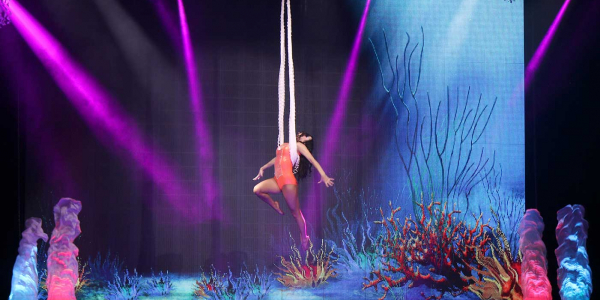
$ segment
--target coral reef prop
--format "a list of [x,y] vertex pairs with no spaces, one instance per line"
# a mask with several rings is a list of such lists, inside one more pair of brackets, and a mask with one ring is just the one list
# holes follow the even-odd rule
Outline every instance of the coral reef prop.
[[77,216],[82,207],[80,201],[68,198],[62,198],[54,208],[55,227],[52,233],[48,254],[47,267],[48,271],[47,278],[48,300],[75,300],[75,289],[79,277],[78,272],[78,262],[77,258],[79,250],[73,243],[74,239],[81,233],[80,224]]
[[134,272],[133,276],[129,276],[129,271],[126,269],[124,276],[121,278],[118,273],[114,274],[114,281],[108,283],[106,299],[109,300],[136,300],[143,294],[145,289],[142,284],[142,276],[138,274],[134,268]]
[[208,277],[208,278],[203,274],[201,279],[200,280],[196,280],[194,292],[194,296],[204,299],[209,297],[208,293],[216,289],[217,287],[216,285],[221,283],[217,281],[215,281],[213,277]]
[[272,273],[267,271],[264,267],[262,273],[257,265],[254,274],[252,274],[246,270],[242,271],[240,276],[241,284],[244,284],[248,289],[252,295],[256,296],[258,300],[264,299],[269,292],[271,288],[273,282]]
[[544,227],[543,219],[538,211],[534,209],[528,209],[525,214],[518,230],[520,235],[519,244],[522,255],[520,283],[523,293],[523,299],[552,300],[552,288],[547,276],[547,269],[546,248],[542,238]]
[[383,267],[372,272],[373,279],[363,284],[363,289],[374,287],[376,291],[380,283],[384,293],[380,299],[384,299],[391,288],[398,287],[408,284],[409,288],[423,285],[440,292],[439,296],[433,295],[425,297],[429,299],[441,298],[446,292],[456,297],[468,291],[471,282],[467,276],[471,275],[472,266],[477,264],[476,256],[478,251],[486,252],[489,248],[490,239],[485,229],[490,229],[488,224],[482,223],[481,216],[477,218],[474,225],[468,225],[463,221],[459,221],[456,215],[462,212],[457,210],[448,211],[447,205],[432,200],[426,207],[422,199],[417,205],[419,209],[414,221],[411,216],[405,218],[403,224],[395,216],[402,208],[393,208],[391,201],[389,205],[391,210],[390,217],[386,218],[380,209],[382,220],[375,223],[384,225],[385,232],[380,245],[383,251],[381,259]]
[[113,256],[109,250],[104,258],[101,254],[102,253],[98,252],[95,258],[88,258],[87,264],[89,268],[89,279],[93,282],[104,284],[110,282],[114,279],[114,274],[122,274],[124,267],[124,261],[119,259],[118,255]]
[[[86,262],[82,264],[80,259],[78,256],[77,260],[78,264],[78,278],[75,287],[75,292],[76,298],[80,298],[83,294],[86,287],[90,286],[92,282],[89,279],[89,269]],[[44,300],[48,298],[47,281],[47,273],[45,269],[44,269],[40,276],[40,283],[39,294],[37,299]]]
[[78,279],[75,286],[75,292],[76,296],[79,296],[87,286],[89,286],[91,282],[90,281],[88,277],[90,272],[89,272],[87,263],[82,264],[80,259],[78,257]]
[[194,296],[204,299],[233,300],[242,300],[247,299],[251,292],[247,285],[245,285],[241,277],[239,278],[234,278],[232,272],[229,270],[228,274],[221,274],[213,266],[208,274],[202,273],[202,278],[196,281],[195,285]]
[[[384,293],[380,299],[386,298],[390,289],[406,285],[410,288],[420,286],[425,286],[438,291],[439,295],[421,295],[427,299],[441,299],[447,292],[455,297],[470,291],[474,293],[482,299],[511,299],[516,300],[522,298],[519,282],[520,263],[513,258],[506,237],[499,228],[493,229],[479,217],[475,217],[475,224],[469,224],[458,217],[461,211],[448,209],[447,205],[433,200],[426,207],[423,201],[416,203],[418,208],[415,219],[410,216],[404,218],[404,222],[395,216],[402,208],[395,208],[389,203],[391,211],[390,216],[386,218],[381,210],[382,221],[376,222],[384,227],[385,233],[380,241],[382,250],[382,268],[372,271],[371,278],[364,278],[369,281],[363,284],[363,289],[381,287]],[[488,250],[492,255],[486,257]]]
[[332,266],[336,261],[333,250],[327,251],[327,246],[322,239],[320,249],[315,253],[311,242],[303,260],[300,252],[294,243],[291,247],[292,253],[289,257],[289,261],[284,257],[280,255],[280,262],[281,266],[277,266],[280,272],[274,272],[278,277],[275,279],[285,286],[291,288],[316,287],[324,283],[326,283],[327,279],[337,277],[337,270]]
[[589,299],[592,292],[591,271],[586,246],[588,223],[584,218],[585,210],[583,206],[579,205],[568,205],[557,212],[558,224],[556,228],[556,237],[559,246],[555,251],[559,267],[558,272],[558,283],[561,299],[566,300],[578,300]]
[[48,297],[47,284],[46,286],[47,276],[47,269],[44,268],[44,269],[38,272],[39,278],[39,282],[38,295],[37,299],[42,300],[46,300]]
[[152,277],[148,280],[147,285],[146,293],[151,296],[164,296],[169,295],[174,288],[171,280],[169,276],[168,269],[165,276],[162,271],[159,272],[159,276],[157,278],[152,270]]
[[500,228],[495,228],[492,232],[493,241],[489,242],[489,247],[490,255],[486,257],[486,251],[482,248],[475,248],[475,263],[468,264],[477,276],[465,276],[464,279],[468,279],[471,283],[467,288],[481,299],[492,299],[519,300],[523,299],[522,291],[519,281],[519,275],[521,272],[521,263],[512,256],[508,240]]
[[37,242],[40,239],[47,241],[49,236],[43,231],[41,218],[28,218],[25,223],[26,229],[23,231],[18,250],[18,255],[13,268],[13,274],[11,286],[11,292],[9,296],[9,300],[36,300],[38,297],[38,281],[37,258],[38,251]]

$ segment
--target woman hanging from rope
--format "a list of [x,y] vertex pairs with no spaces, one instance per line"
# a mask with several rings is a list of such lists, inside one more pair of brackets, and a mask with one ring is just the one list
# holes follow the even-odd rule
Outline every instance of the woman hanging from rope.
[[260,180],[264,175],[264,170],[274,165],[275,167],[275,177],[263,181],[257,184],[254,188],[254,193],[281,215],[284,214],[280,207],[278,202],[273,200],[269,195],[282,192],[288,206],[299,227],[301,234],[301,244],[303,249],[306,250],[309,244],[309,237],[307,234],[305,220],[300,208],[298,196],[298,181],[304,178],[312,172],[311,168],[313,164],[322,177],[319,183],[323,182],[328,187],[333,186],[333,179],[327,176],[319,164],[314,158],[311,153],[313,146],[312,136],[306,133],[300,132],[296,138],[297,147],[300,159],[299,165],[295,174],[293,172],[293,168],[290,152],[290,147],[288,143],[282,144],[280,148],[276,150],[276,157],[261,167],[258,174],[253,180]]
[[313,164],[322,177],[319,183],[324,182],[327,187],[333,186],[333,178],[329,178],[311,154],[313,147],[313,139],[309,134],[301,132],[296,135],[295,122],[295,98],[294,71],[292,55],[291,22],[290,1],[287,0],[287,38],[289,62],[290,97],[289,130],[289,143],[283,143],[284,139],[285,82],[285,58],[286,54],[285,47],[284,8],[284,0],[282,0],[281,10],[280,45],[280,66],[278,88],[279,113],[278,118],[278,145],[275,157],[261,168],[254,180],[258,180],[263,177],[264,170],[275,165],[275,177],[261,182],[254,187],[254,193],[261,199],[283,216],[284,212],[280,209],[279,203],[273,200],[269,195],[282,192],[288,206],[299,227],[301,234],[301,244],[304,251],[308,248],[310,239],[306,231],[306,223],[300,208],[298,197],[298,180],[305,178],[311,171]]

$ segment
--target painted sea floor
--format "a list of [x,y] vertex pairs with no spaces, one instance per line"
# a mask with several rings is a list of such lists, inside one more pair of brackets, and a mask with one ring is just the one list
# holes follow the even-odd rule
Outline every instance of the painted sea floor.
[[[363,291],[361,281],[338,278],[333,278],[319,286],[314,288],[287,288],[277,281],[273,280],[270,290],[262,299],[279,300],[284,300],[304,299],[308,300],[315,299],[378,299],[384,294],[380,288],[376,293],[374,289],[364,290]],[[201,276],[183,275],[171,275],[173,289],[169,295],[161,296],[141,296],[137,299],[143,300],[162,299],[187,300],[198,299],[211,299],[195,296],[194,293],[196,282]],[[429,290],[423,287],[410,288],[402,287],[391,289],[386,298],[387,299],[401,300],[406,299],[425,299],[421,293]],[[109,299],[105,288],[97,287],[92,285],[85,288],[77,298],[81,300],[102,300]],[[441,299],[480,299],[471,293],[466,293],[455,298],[450,295],[446,295]],[[250,294],[246,299],[259,299],[258,296]],[[236,299],[234,298],[222,298],[225,299]]]

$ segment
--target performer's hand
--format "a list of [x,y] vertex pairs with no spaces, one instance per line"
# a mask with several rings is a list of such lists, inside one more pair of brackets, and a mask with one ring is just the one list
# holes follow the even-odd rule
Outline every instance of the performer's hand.
[[260,171],[259,172],[258,175],[254,178],[252,179],[254,180],[256,180],[254,181],[258,180],[263,177],[263,174],[264,172],[262,168],[258,170]]
[[324,182],[327,188],[328,187],[335,185],[334,184],[334,178],[330,178],[326,176],[322,176],[320,181],[318,183]]

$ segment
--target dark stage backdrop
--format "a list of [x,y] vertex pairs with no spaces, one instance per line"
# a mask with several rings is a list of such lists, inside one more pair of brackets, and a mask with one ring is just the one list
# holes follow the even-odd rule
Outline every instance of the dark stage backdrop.
[[[596,188],[597,182],[596,175],[600,167],[600,124],[595,113],[600,109],[597,93],[597,84],[600,80],[600,58],[598,54],[600,39],[597,28],[600,28],[600,3],[591,1],[570,2],[526,95],[527,154],[526,158],[527,182],[527,207],[539,210],[545,221],[543,239],[548,249],[548,276],[553,286],[553,299],[559,299],[558,287],[556,283],[558,264],[553,250],[558,247],[555,232],[557,224],[556,211],[569,204],[582,204],[586,209],[586,216],[590,227],[587,243],[593,283],[599,282],[600,259],[592,254],[600,251],[600,232],[595,218],[600,196],[600,190]],[[529,61],[542,41],[560,9],[565,1],[525,1],[525,57]],[[597,290],[592,295],[592,300],[597,297]]]
[[[289,248],[290,233],[298,241],[299,231],[280,194],[274,197],[283,205],[286,216],[279,216],[253,194],[254,178],[260,167],[274,157],[277,140],[277,82],[279,66],[279,2],[222,2],[191,1],[185,3],[198,69],[205,120],[209,135],[200,137],[213,143],[214,161],[209,171],[215,179],[220,196],[212,208],[198,206],[204,199],[195,135],[180,37],[168,34],[152,1],[144,2],[102,1],[71,1],[59,6],[50,1],[23,1],[22,5],[52,33],[78,62],[103,86],[133,120],[150,143],[171,165],[188,193],[173,205],[123,148],[117,146],[105,132],[95,130],[85,123],[46,70],[13,27],[2,28],[2,49],[2,67],[10,87],[10,100],[17,111],[20,126],[19,131],[24,141],[23,157],[25,217],[42,216],[50,223],[52,207],[62,196],[82,200],[83,209],[80,215],[82,234],[76,243],[83,258],[110,251],[125,260],[127,266],[143,272],[168,269],[173,272],[196,272],[213,264],[219,268],[238,267],[243,261],[248,265],[269,265]],[[297,129],[314,135],[316,159],[327,142],[325,138],[361,14],[361,6],[323,1],[293,1],[293,46],[295,66]],[[373,81],[370,53],[362,51],[358,59],[358,68],[343,122],[339,130],[344,146],[333,154],[333,169],[326,170],[331,177],[338,178],[338,187],[361,186],[361,176],[369,167],[369,157],[375,157],[373,133],[360,130],[368,117],[360,114]],[[322,237],[324,215],[335,200],[333,189],[316,184],[320,176],[316,172],[300,184],[301,205],[315,241]],[[198,210],[212,209],[209,218],[187,219],[175,206]],[[165,8],[179,28],[176,2],[165,1]],[[265,175],[272,176],[272,168]]]

